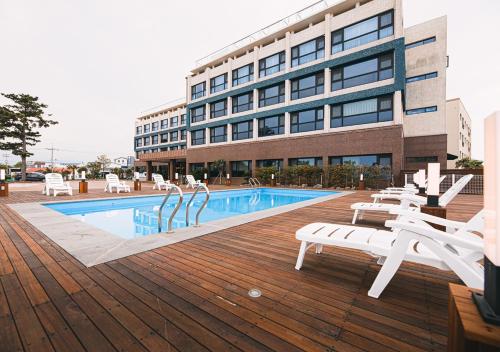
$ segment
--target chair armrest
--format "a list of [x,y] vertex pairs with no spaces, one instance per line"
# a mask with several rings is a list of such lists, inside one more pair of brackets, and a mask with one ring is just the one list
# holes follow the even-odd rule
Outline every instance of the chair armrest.
[[425,204],[426,200],[424,197],[419,196],[412,194],[383,194],[377,193],[379,194],[372,194],[371,197],[380,200],[388,199],[389,200],[397,200],[402,201],[404,200],[409,201],[413,203],[420,204]]
[[457,229],[465,227],[468,223],[450,220],[432,215],[414,211],[410,211],[403,209],[392,209],[389,214],[397,215],[408,218],[420,220],[425,222],[452,228]]

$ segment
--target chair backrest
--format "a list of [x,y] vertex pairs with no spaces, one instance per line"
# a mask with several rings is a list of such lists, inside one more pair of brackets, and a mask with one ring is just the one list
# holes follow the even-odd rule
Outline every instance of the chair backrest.
[[196,183],[196,180],[195,180],[193,175],[186,175],[186,178],[187,182],[191,184],[192,183]]
[[118,176],[115,174],[107,174],[106,176],[106,180],[109,184],[113,184],[120,183]]
[[45,180],[46,184],[51,185],[57,185],[64,184],[64,181],[62,175],[58,173],[49,173],[45,175]]
[[154,174],[153,177],[153,181],[154,179],[155,183],[165,183],[163,176],[160,174]]
[[444,193],[439,197],[439,205],[445,207],[447,206],[449,202],[451,202],[456,195],[460,193],[460,192],[467,184],[473,177],[473,175],[472,174],[468,174],[463,176]]

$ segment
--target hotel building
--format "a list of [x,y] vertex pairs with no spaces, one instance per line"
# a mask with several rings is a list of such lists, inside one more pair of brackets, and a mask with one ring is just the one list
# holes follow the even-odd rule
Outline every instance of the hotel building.
[[448,144],[448,169],[452,169],[456,168],[455,164],[457,160],[465,158],[471,158],[471,119],[460,98],[447,100],[446,109],[447,126],[448,136],[447,140]]
[[[147,166],[149,172],[168,171],[165,176],[172,178],[173,172],[188,173],[195,168],[210,167],[210,163],[219,159],[225,160],[228,173],[234,178],[251,175],[256,168],[266,166],[283,167],[302,164],[321,166],[340,164],[349,161],[367,165],[390,165],[395,176],[403,169],[421,168],[429,161],[438,162],[446,169],[449,158],[456,156],[457,134],[448,132],[447,103],[446,99],[447,39],[446,17],[437,18],[408,28],[403,27],[402,0],[345,0],[329,5],[323,0],[200,60],[186,79],[186,103],[139,117],[136,122],[135,146],[139,165]],[[177,139],[162,139],[162,134],[171,133],[172,125],[162,126],[161,121],[171,119],[176,116],[179,120]]]

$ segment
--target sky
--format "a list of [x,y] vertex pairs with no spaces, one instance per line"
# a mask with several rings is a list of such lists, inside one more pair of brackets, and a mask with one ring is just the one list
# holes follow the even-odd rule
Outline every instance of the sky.
[[[187,0],[183,1],[95,0],[68,1],[64,0],[0,0],[0,93],[25,93],[37,96],[50,107],[46,109],[59,124],[42,131],[42,142],[33,148],[35,155],[31,160],[50,160],[50,153],[46,148],[55,147],[55,160],[77,162],[95,160],[97,155],[106,154],[110,157],[133,155],[134,120],[140,112],[185,96],[185,77],[194,66],[196,60],[313,3],[313,0],[255,0],[251,2],[239,0]],[[448,15],[448,49],[450,64],[447,74],[447,98],[461,97],[472,119],[472,156],[479,159],[483,158],[483,118],[495,110],[500,110],[500,14],[500,0],[403,0],[404,23],[406,27],[443,15]],[[0,163],[5,159],[0,150]]]

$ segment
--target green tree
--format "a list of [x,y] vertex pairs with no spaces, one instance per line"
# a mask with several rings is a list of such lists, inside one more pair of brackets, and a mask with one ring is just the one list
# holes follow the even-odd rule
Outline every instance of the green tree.
[[99,163],[100,163],[102,169],[101,170],[101,171],[105,171],[105,169],[107,169],[111,163],[111,160],[104,154],[99,156],[98,155],[96,162]]
[[456,162],[456,167],[458,168],[471,169],[478,169],[483,168],[483,161],[478,160],[469,158],[467,157],[468,158],[463,158],[457,161]]
[[212,166],[210,167],[216,170],[217,170],[218,174],[216,178],[217,179],[219,180],[219,184],[222,184],[222,180],[224,177],[225,170],[226,166],[226,161],[222,159],[221,159],[213,161]]
[[73,177],[75,173],[75,172],[78,168],[78,166],[74,164],[71,164],[66,167],[66,168],[70,173]]
[[89,177],[92,178],[96,179],[100,177],[101,172],[103,168],[101,163],[99,162],[88,162],[87,165],[88,172],[90,173]]
[[21,157],[21,164],[22,180],[26,181],[26,159],[34,154],[27,150],[29,146],[36,145],[40,140],[41,133],[37,130],[41,128],[46,128],[58,123],[57,121],[46,119],[45,114],[46,105],[38,101],[38,97],[34,97],[26,94],[1,94],[14,103],[8,105],[0,106],[0,150],[10,150],[13,154]]

